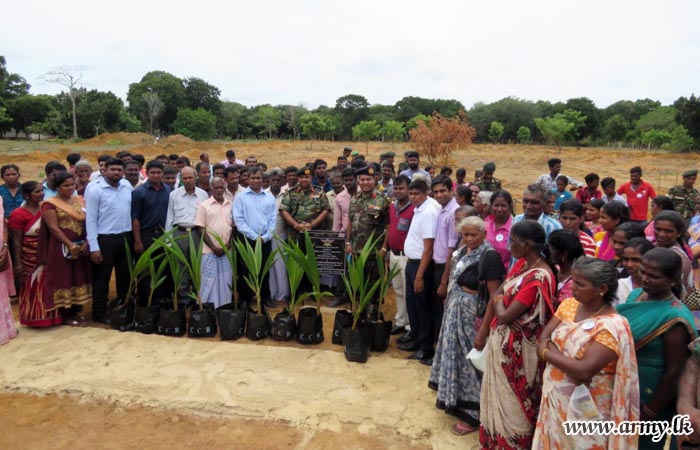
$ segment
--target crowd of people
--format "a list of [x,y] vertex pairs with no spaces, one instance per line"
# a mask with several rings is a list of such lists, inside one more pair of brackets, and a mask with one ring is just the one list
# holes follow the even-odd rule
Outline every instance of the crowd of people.
[[[224,250],[236,239],[262,243],[263,258],[277,248],[277,239],[299,241],[310,230],[331,230],[344,238],[350,256],[372,241],[388,266],[400,270],[392,281],[397,311],[391,332],[408,358],[431,367],[428,387],[436,391],[436,407],[457,418],[451,432],[462,436],[477,431],[483,448],[663,448],[665,443],[642,434],[570,436],[562,424],[576,416],[578,398],[589,398],[596,418],[615,422],[669,420],[677,411],[689,414],[696,433],[672,437],[674,441],[700,443],[700,342],[697,335],[700,299],[697,259],[700,254],[700,192],[694,188],[697,170],[683,172],[683,183],[661,196],[642,177],[641,167],[630,168],[630,180],[616,188],[616,180],[589,172],[582,183],[561,173],[562,161],[553,157],[548,163],[549,171],[535,179],[521,194],[523,212],[515,216],[513,196],[495,175],[496,163],[488,162],[468,180],[466,169],[445,167],[421,167],[419,152],[408,150],[399,163],[394,152],[383,153],[375,163],[346,147],[332,166],[320,159],[299,167],[271,168],[251,155],[242,161],[229,149],[224,160],[213,165],[205,152],[194,166],[184,155],[160,155],[146,163],[145,157],[124,152],[98,157],[96,170],[78,154],[68,155],[68,167],[56,160],[45,165],[46,180],[20,182],[20,168],[13,164],[1,166],[0,206],[4,215],[0,237],[0,344],[18,334],[8,298],[18,295],[20,324],[32,327],[85,326],[84,306],[90,304],[93,322],[109,323],[107,293],[114,272],[118,297],[125,298],[129,287],[129,257],[144,254],[164,232],[194,238],[176,240],[185,253],[202,252],[200,298],[218,307],[232,301],[232,268]],[[283,305],[290,295],[284,262],[279,255],[263,284],[263,304],[269,308]],[[324,276],[322,282],[336,293],[329,305],[337,308],[350,302],[339,277]],[[176,289],[183,300],[193,288],[185,270],[178,286],[162,284],[162,292]],[[150,296],[148,280],[138,280],[137,297],[142,304]],[[485,357],[483,371],[470,361],[475,352]],[[253,296],[245,283],[239,283],[242,298]],[[369,264],[367,276],[377,276],[377,267]],[[250,268],[239,266],[239,278]]]

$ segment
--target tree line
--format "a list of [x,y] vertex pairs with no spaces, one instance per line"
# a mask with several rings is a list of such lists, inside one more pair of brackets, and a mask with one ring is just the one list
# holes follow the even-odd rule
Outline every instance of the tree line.
[[683,151],[700,150],[700,99],[694,95],[679,98],[669,105],[651,99],[621,100],[600,109],[587,97],[569,99],[564,102],[534,101],[509,97],[490,103],[477,103],[468,109],[456,99],[432,99],[410,96],[402,98],[393,105],[371,104],[363,95],[349,94],[338,98],[333,106],[322,105],[312,110],[300,105],[258,105],[250,107],[232,101],[222,100],[219,88],[198,77],[182,78],[164,71],[151,71],[129,86],[126,104],[113,93],[86,88],[81,84],[84,67],[64,67],[49,70],[42,79],[63,86],[66,90],[56,95],[31,95],[29,83],[20,75],[8,71],[5,58],[0,55],[0,136],[10,131],[79,139],[92,137],[103,132],[138,131],[164,135],[178,133],[197,140],[257,138],[402,141],[408,139],[409,131],[417,127],[419,121],[428,121],[435,112],[449,119],[465,113],[469,124],[476,132],[474,142],[511,143],[545,143],[557,145],[641,147]]

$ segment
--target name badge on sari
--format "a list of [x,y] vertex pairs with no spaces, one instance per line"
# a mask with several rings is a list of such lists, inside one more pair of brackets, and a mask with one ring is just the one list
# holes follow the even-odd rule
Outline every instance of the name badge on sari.
[[596,323],[592,320],[587,320],[583,322],[582,326],[581,326],[583,330],[588,331],[592,330],[594,328],[595,324]]

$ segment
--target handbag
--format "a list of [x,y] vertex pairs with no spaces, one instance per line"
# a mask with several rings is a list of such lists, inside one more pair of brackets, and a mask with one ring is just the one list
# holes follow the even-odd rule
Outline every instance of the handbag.
[[[74,259],[72,256],[71,252],[69,247],[62,243],[61,246],[63,257],[70,260]],[[73,241],[73,244],[79,246],[83,245],[85,241],[83,240],[79,240],[77,241]]]
[[490,298],[490,294],[487,287],[486,280],[484,280],[484,272],[483,263],[487,254],[492,251],[495,252],[493,249],[489,249],[480,257],[478,265],[478,279],[479,281],[477,298],[476,317],[479,318],[484,318]]
[[692,291],[688,292],[682,300],[682,302],[686,305],[689,310],[694,311],[700,310],[700,289],[694,288]]

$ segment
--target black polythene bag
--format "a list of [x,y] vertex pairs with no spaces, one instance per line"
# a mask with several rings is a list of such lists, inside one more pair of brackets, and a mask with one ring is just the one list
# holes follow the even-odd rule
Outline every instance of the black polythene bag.
[[369,332],[365,323],[360,323],[355,329],[347,328],[342,331],[344,351],[344,354],[347,361],[364,363],[368,359],[370,343],[369,340]]
[[188,325],[188,335],[191,337],[212,337],[216,335],[217,331],[217,327],[215,309],[213,303],[204,303],[202,309],[195,307],[190,314]]
[[315,307],[309,307],[300,309],[299,315],[296,341],[304,345],[313,345],[321,343],[324,339],[323,330],[323,319],[322,315],[318,313]]
[[272,336],[275,340],[284,341],[288,341],[294,338],[297,327],[295,317],[292,315],[285,309],[274,316],[271,330]]
[[152,334],[156,329],[160,312],[162,305],[158,304],[153,304],[150,306],[137,306],[135,310],[134,319],[134,330],[146,334]]
[[337,310],[335,315],[334,322],[332,339],[332,343],[338,345],[342,345],[342,331],[343,329],[351,327],[353,319],[351,311],[345,310]]
[[247,315],[246,337],[251,340],[260,340],[266,338],[270,333],[270,325],[268,317],[266,314],[258,314],[253,311],[249,311]]
[[230,303],[222,306],[216,309],[216,314],[218,321],[221,340],[236,340],[245,335],[245,329],[247,313],[247,308],[240,308],[236,309],[234,304]]
[[185,304],[179,304],[177,312],[169,308],[163,308],[159,314],[158,323],[156,330],[157,334],[169,336],[183,336],[187,331]]
[[392,321],[373,321],[369,323],[370,344],[370,348],[372,351],[385,352],[389,346],[390,334],[392,326]]
[[115,299],[109,303],[108,307],[109,309],[109,315],[111,328],[120,331],[129,331],[133,329],[134,307],[134,303],[130,301],[126,302],[121,299]]

